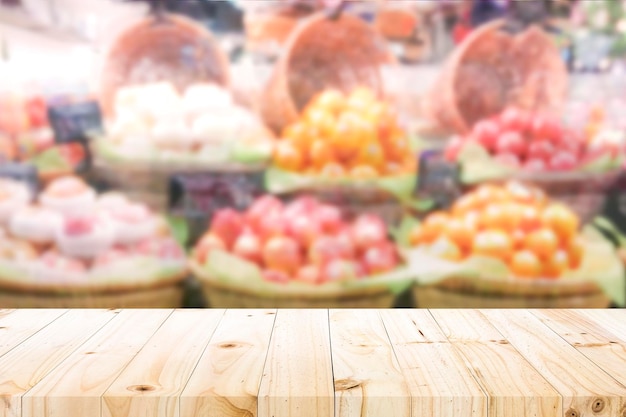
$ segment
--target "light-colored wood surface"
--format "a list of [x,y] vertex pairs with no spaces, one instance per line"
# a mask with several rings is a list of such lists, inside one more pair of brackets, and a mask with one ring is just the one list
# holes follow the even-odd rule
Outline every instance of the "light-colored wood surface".
[[0,417],[345,417],[358,416],[383,417],[517,417],[626,417],[626,310],[392,310],[0,310]]

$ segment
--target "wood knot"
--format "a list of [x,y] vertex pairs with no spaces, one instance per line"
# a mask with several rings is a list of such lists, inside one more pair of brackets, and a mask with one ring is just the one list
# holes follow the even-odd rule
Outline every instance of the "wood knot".
[[225,349],[229,349],[236,348],[238,345],[234,343],[222,343],[224,344],[220,344],[219,347]]
[[345,391],[359,387],[362,383],[361,381],[357,381],[352,379],[341,379],[335,381],[335,390],[338,391]]
[[601,398],[595,398],[593,401],[591,408],[594,413],[599,413],[603,411],[605,407],[605,401]]
[[4,326],[0,326],[0,330],[4,330],[8,328]]
[[129,391],[138,392],[147,392],[156,390],[157,389],[153,386],[149,385],[132,385],[134,386],[130,386],[127,388]]
[[565,417],[580,417],[580,416],[579,412],[572,408],[571,408],[567,410],[565,414]]
[[89,352],[85,352],[85,355],[89,355],[94,354],[97,352],[90,351]]

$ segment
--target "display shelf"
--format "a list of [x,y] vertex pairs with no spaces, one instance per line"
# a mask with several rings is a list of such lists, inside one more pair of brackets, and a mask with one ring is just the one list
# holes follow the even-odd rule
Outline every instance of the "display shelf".
[[0,310],[0,415],[37,417],[65,415],[123,417],[140,415],[189,417],[210,415],[229,416],[488,416],[594,416],[619,417],[626,415],[626,310],[210,310]]

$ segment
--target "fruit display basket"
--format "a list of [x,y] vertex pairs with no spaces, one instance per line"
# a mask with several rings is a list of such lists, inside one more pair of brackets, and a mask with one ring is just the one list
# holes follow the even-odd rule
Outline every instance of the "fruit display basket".
[[483,185],[459,198],[449,210],[430,214],[421,223],[409,218],[404,220],[401,242],[406,246],[405,256],[416,276],[416,284],[413,288],[414,302],[421,308],[605,308],[613,304],[624,305],[626,294],[623,263],[613,243],[592,225],[580,226],[581,220],[572,209],[560,202],[550,199],[539,189],[525,184],[510,182],[504,185]]
[[273,197],[265,196],[257,199],[244,214],[228,209],[216,213],[209,228],[192,252],[190,264],[193,274],[199,281],[209,305],[216,308],[266,307],[281,308],[391,308],[397,295],[407,290],[413,281],[412,274],[405,266],[394,244],[387,235],[387,227],[379,217],[369,214],[351,219],[336,207],[311,197],[300,197],[285,205]]
[[297,119],[300,112],[315,95],[326,88],[333,88],[346,92],[360,86],[366,86],[379,93],[383,93],[384,89],[380,66],[393,60],[376,31],[359,18],[344,13],[330,18],[327,13],[317,13],[301,23],[290,35],[262,96],[261,103],[261,111],[268,126],[278,132]]
[[120,193],[107,193],[99,195],[81,179],[74,177],[63,177],[53,181],[36,196],[25,184],[14,180],[0,179],[0,306],[7,308],[57,308],[180,307],[183,302],[184,289],[183,282],[188,275],[187,259],[182,246],[176,241],[173,227],[162,217],[143,205],[132,201]]

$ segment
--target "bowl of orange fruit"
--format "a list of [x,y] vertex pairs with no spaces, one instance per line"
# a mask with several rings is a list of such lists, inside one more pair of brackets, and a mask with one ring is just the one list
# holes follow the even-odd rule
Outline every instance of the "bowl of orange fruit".
[[313,98],[301,113],[298,119],[284,128],[274,149],[273,166],[266,172],[266,187],[270,193],[285,194],[300,191],[311,191],[319,193],[332,192],[344,193],[352,200],[363,201],[384,198],[408,198],[415,188],[417,163],[414,143],[401,126],[392,105],[367,87],[358,87],[347,93],[333,89],[326,89]]
[[518,182],[509,182],[502,185],[481,185],[462,196],[446,211],[433,212],[420,221],[406,220],[404,242],[418,284],[414,289],[414,298],[419,307],[522,308],[604,308],[613,303],[624,306],[624,290],[623,267],[613,245],[596,229],[583,225],[574,211],[561,203],[552,201],[538,188]]

